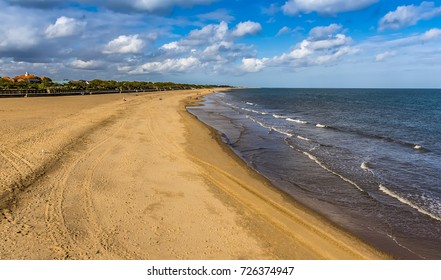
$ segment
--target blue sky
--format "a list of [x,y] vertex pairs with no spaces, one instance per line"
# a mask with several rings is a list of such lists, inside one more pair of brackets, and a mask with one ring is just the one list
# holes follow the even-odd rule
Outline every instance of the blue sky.
[[206,84],[228,84],[240,86],[279,87],[441,87],[441,1],[341,0],[282,0],[278,1],[222,0],[81,0],[0,0],[0,76],[12,76],[28,72],[57,79],[87,79],[165,81]]

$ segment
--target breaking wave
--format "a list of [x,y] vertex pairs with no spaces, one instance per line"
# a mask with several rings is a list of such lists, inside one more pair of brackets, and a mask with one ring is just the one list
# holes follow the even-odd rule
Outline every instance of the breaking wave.
[[419,212],[432,218],[433,219],[440,221],[441,221],[441,217],[427,211],[428,210],[423,209],[406,198],[405,198],[401,196],[395,192],[390,190],[383,185],[380,184],[378,189],[387,195],[396,199],[402,203],[407,205],[415,209]]

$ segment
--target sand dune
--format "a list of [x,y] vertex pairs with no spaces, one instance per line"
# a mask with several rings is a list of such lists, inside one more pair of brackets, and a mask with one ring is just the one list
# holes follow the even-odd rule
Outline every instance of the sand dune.
[[4,99],[0,100],[1,139],[0,158],[0,207],[2,214],[0,218],[0,259],[375,259],[387,257],[288,198],[240,161],[227,147],[218,142],[217,135],[185,111],[185,105],[200,94],[210,92],[206,91],[181,91],[131,95],[73,96],[69,97]]

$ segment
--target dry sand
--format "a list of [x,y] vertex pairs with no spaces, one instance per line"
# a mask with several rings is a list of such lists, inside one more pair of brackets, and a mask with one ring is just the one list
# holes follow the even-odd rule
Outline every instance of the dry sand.
[[276,190],[263,178],[251,170],[220,142],[216,134],[185,111],[185,104],[208,90],[152,93],[137,96],[125,94],[36,98],[0,99],[0,214],[0,259],[383,259],[387,256],[356,239]]

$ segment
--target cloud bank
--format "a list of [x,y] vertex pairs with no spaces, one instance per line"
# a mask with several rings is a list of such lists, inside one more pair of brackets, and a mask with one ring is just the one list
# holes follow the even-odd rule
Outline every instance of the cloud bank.
[[394,11],[388,13],[380,20],[379,25],[379,31],[390,29],[399,29],[410,26],[416,25],[419,21],[424,20],[428,20],[432,18],[441,16],[441,6],[436,7],[434,2],[423,2],[418,6],[412,5],[404,6],[400,6]]
[[308,37],[295,46],[291,51],[271,58],[264,58],[260,59],[256,58],[243,58],[241,69],[246,72],[257,72],[269,67],[275,67],[282,66],[293,69],[312,66],[328,64],[336,61],[344,56],[356,53],[358,50],[351,46],[352,39],[341,33],[342,25],[333,24],[326,26],[319,26],[311,29]]
[[282,7],[283,12],[288,15],[296,15],[302,13],[308,14],[314,12],[322,14],[334,15],[339,13],[353,11],[363,9],[379,1],[377,0],[359,0],[355,1],[341,0],[329,0],[325,1],[321,0],[288,0]]

